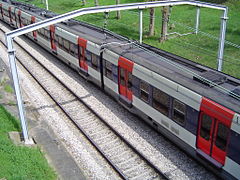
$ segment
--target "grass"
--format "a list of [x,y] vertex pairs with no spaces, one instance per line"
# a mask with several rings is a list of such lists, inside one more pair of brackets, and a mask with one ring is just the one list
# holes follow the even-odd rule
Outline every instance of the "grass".
[[56,178],[55,172],[50,168],[46,160],[41,152],[38,148],[31,148],[22,146],[18,146],[14,145],[8,137],[7,133],[10,131],[20,131],[20,126],[18,121],[5,110],[3,106],[0,106],[0,163],[0,179],[5,178],[8,180],[52,180]]
[[8,84],[7,83],[4,87],[4,90],[9,93],[13,93],[14,91],[12,87]]
[[[200,17],[200,33],[197,35],[191,35],[173,38],[163,43],[159,43],[161,24],[161,9],[156,7],[155,37],[147,37],[149,22],[149,10],[144,10],[143,27],[143,31],[144,35],[143,42],[157,47],[178,55],[216,69],[217,65],[218,40],[208,37],[203,33],[207,33],[217,38],[219,37],[220,29],[220,17],[222,16],[222,12],[215,10],[205,8],[201,8]],[[138,40],[139,36],[138,31],[138,13],[135,9],[134,11],[124,11],[121,13],[122,17],[120,20],[116,20],[115,12],[110,13],[110,17],[107,21],[107,28],[117,33],[132,39]],[[184,33],[192,31],[188,27],[195,27],[195,20],[196,8],[191,6],[173,6],[169,24],[174,24],[176,27],[168,32],[175,32]],[[240,44],[240,40],[239,36],[240,32],[240,23],[239,19],[240,5],[240,1],[236,0],[228,0],[224,5],[229,6],[229,18],[227,28],[226,40],[230,41],[236,44]],[[238,70],[240,65],[240,53],[239,49],[226,44],[224,57],[223,72],[231,75],[240,78],[240,71]],[[82,8],[81,1],[75,0],[61,0],[55,1],[49,0],[49,10],[59,13],[63,13]],[[104,26],[104,18],[103,14],[94,14],[90,15],[86,15],[76,18],[102,27]],[[106,5],[115,4],[115,0],[99,0],[99,5]],[[30,2],[40,7],[44,7],[40,0],[34,0]],[[121,3],[143,2],[143,0],[121,0]],[[94,6],[94,0],[87,0],[87,5],[83,7],[86,7]]]
[[7,80],[6,78],[2,79],[0,82],[0,86],[6,85],[5,84]]
[[10,101],[7,103],[9,106],[13,106],[16,105],[16,102],[14,101]]

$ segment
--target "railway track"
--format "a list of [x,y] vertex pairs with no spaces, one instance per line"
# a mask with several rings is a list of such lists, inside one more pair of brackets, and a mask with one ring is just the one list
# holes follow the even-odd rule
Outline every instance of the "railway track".
[[169,179],[168,176],[163,173],[142,154],[135,148],[120,134],[106,122],[92,109],[85,103],[63,82],[59,79],[47,68],[22,47],[17,43],[17,49],[23,49],[25,59],[17,59],[21,65],[38,83],[47,93],[71,121],[81,132],[112,167],[119,175],[123,179]]

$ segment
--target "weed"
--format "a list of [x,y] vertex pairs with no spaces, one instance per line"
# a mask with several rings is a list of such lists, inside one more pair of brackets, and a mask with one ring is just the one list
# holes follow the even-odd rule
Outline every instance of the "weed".
[[8,93],[13,93],[14,91],[12,87],[8,84],[4,86],[4,90]]
[[0,86],[2,86],[6,84],[7,79],[5,78],[0,81]]
[[12,106],[16,105],[16,102],[11,100],[11,101],[8,102],[8,105]]

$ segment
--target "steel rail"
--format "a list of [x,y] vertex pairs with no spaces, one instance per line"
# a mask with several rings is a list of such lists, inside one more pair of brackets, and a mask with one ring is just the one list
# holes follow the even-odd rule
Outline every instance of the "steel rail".
[[[104,120],[104,118],[100,115],[87,104],[77,95],[62,81],[58,78],[48,69],[40,62],[30,53],[26,51],[29,56],[30,56],[37,61],[37,63],[41,66],[50,74],[65,88],[78,100],[92,113],[98,118],[125,143],[129,146],[129,148],[144,160],[150,167],[154,169],[155,172],[159,174],[162,178],[168,180],[169,178],[167,175],[160,170],[144,155],[140,152],[127,140],[118,132],[108,123]],[[79,126],[77,122],[68,114],[62,105],[62,104],[57,101],[50,92],[49,93],[46,89],[26,66],[16,57],[18,61],[27,71],[35,80],[46,92],[51,98],[60,108],[64,113],[83,134],[96,149],[113,168],[119,175],[120,177],[124,179],[128,179],[120,169],[114,165],[114,164],[101,149],[91,138],[81,126]],[[16,42],[20,47],[24,49],[21,44],[20,44]]]

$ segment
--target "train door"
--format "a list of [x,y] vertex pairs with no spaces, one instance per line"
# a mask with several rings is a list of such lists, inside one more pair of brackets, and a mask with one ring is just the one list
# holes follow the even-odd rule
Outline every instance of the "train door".
[[3,11],[2,4],[0,4],[0,10],[2,19],[1,17],[1,19],[4,20]]
[[[33,31],[32,33],[34,40],[37,40],[37,31]],[[36,18],[37,17],[33,16],[31,18],[31,24],[35,23],[36,22]]]
[[57,53],[57,47],[55,43],[55,26],[54,25],[50,25],[50,40],[52,52]]
[[9,16],[10,26],[12,24],[12,20],[11,7],[9,5],[8,10]]
[[201,107],[201,111],[199,121],[198,133],[197,138],[197,148],[199,149],[216,161],[222,165],[224,165],[225,161],[227,147],[228,143],[228,139],[230,131],[231,122],[234,115],[234,112],[212,101],[205,98],[203,98]]
[[[17,18],[19,23],[19,26],[16,27],[20,28],[23,27],[23,26],[21,18],[21,11],[19,9],[18,13],[17,17],[18,16]],[[16,19],[16,21],[17,21],[17,20]]]
[[2,4],[0,4],[0,8],[2,20],[4,20],[4,15],[3,11]]
[[131,90],[132,84],[132,78],[133,62],[128,60],[128,59],[121,57],[120,56],[118,63],[118,76],[119,92],[120,96],[122,96],[126,101],[131,102],[132,102],[132,88]]
[[87,40],[84,39],[79,37],[78,40],[78,53],[79,61],[79,65],[81,69],[87,72],[88,71],[88,67],[86,59],[86,52]]

